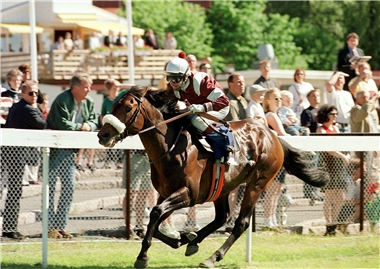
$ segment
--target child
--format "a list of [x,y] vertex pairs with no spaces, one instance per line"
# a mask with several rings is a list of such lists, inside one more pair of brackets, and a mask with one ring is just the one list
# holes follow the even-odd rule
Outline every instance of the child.
[[296,116],[295,112],[291,109],[291,107],[293,103],[293,94],[286,90],[282,90],[284,91],[281,91],[282,102],[282,106],[280,107],[278,111],[278,115],[280,119],[284,126],[285,131],[289,134],[293,136],[298,136],[300,135],[306,136],[310,135],[308,129],[299,125],[299,121]]
[[258,117],[263,119],[266,124],[266,119],[264,111],[262,105],[261,105],[264,99],[264,96],[267,89],[263,88],[261,85],[255,84],[248,89],[248,93],[251,99],[251,100],[248,105],[246,111],[246,116],[249,117],[254,118]]

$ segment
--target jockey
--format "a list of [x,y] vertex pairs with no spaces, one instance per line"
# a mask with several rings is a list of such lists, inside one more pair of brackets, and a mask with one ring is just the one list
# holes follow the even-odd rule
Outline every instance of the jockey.
[[[184,58],[186,57],[185,52],[179,52],[179,58],[174,59],[167,64],[166,70],[166,79],[168,83],[168,90],[174,90],[175,95],[179,101],[184,101],[188,107],[188,110],[194,113],[201,112],[205,112],[221,120],[227,116],[230,106],[230,102],[228,98],[224,93],[223,87],[212,77],[206,73],[200,72],[195,73],[190,71],[188,63]],[[214,131],[210,128],[209,129],[207,122],[198,116],[194,116],[191,121],[192,125],[204,133],[209,134]]]

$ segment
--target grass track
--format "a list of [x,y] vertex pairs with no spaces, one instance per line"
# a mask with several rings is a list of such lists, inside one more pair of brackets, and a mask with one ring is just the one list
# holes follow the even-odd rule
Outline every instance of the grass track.
[[[342,268],[380,268],[380,234],[369,234],[353,236],[339,236],[333,237],[290,235],[276,234],[265,232],[253,234],[252,259],[250,263],[245,263],[245,235],[241,237],[229,251],[223,260],[214,265],[218,268]],[[49,250],[48,268],[57,269],[77,268],[84,269],[91,269],[106,268],[110,269],[133,268],[134,261],[140,250],[141,243],[123,240],[91,241],[86,241],[81,238],[76,238],[75,241],[50,241]],[[150,258],[149,268],[198,268],[199,263],[210,256],[227,238],[221,235],[202,242],[198,253],[190,257],[184,257],[185,247],[175,250],[158,241],[154,241],[148,253]],[[1,268],[22,269],[41,268],[42,252],[42,244],[38,243],[12,243],[2,244],[1,249],[2,254]]]

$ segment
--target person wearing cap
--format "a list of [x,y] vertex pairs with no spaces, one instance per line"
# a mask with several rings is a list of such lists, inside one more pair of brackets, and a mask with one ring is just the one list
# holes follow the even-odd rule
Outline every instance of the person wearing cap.
[[262,105],[261,105],[264,99],[264,96],[267,89],[258,84],[254,84],[249,87],[249,95],[251,99],[246,110],[247,117],[256,118],[256,117],[260,117],[266,121],[266,119],[264,111]]
[[[188,62],[184,59],[184,53],[180,54],[183,58],[176,58],[169,62],[166,68],[166,79],[168,83],[168,90],[172,90],[179,101],[186,102],[189,111],[193,113],[198,113],[205,112],[221,120],[223,120],[228,114],[230,107],[230,102],[228,98],[225,94],[223,88],[214,78],[207,74],[202,72],[195,73],[191,71]],[[205,120],[196,115],[191,118],[191,124],[205,134],[209,134],[213,132]]]
[[[205,112],[221,120],[223,120],[228,114],[230,107],[230,102],[228,98],[224,93],[223,87],[212,77],[206,73],[202,72],[197,72],[191,71],[188,61],[185,60],[186,56],[184,52],[179,52],[179,58],[172,59],[165,68],[166,74],[166,79],[168,83],[168,90],[172,90],[178,100],[186,103],[188,110],[194,113],[198,113]],[[191,120],[192,125],[205,134],[210,134],[213,132],[206,120],[196,115],[192,115]],[[198,230],[199,227],[196,221],[196,216],[195,207],[190,207],[188,215],[188,219],[185,223],[184,230],[188,232]]]

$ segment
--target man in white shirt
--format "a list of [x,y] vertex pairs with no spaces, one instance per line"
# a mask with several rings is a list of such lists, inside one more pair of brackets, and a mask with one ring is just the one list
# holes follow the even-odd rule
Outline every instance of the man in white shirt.
[[333,105],[337,107],[338,113],[337,123],[339,123],[339,129],[341,133],[350,133],[350,128],[349,124],[350,122],[350,111],[354,104],[353,98],[349,92],[343,90],[345,83],[345,77],[349,76],[345,73],[339,71],[334,73],[327,83],[326,82],[327,98],[328,104]]

